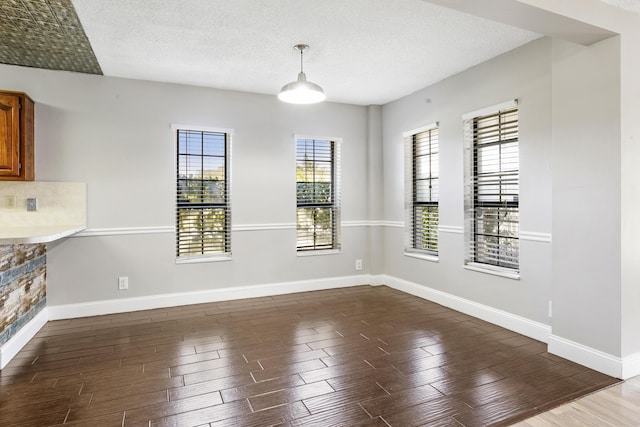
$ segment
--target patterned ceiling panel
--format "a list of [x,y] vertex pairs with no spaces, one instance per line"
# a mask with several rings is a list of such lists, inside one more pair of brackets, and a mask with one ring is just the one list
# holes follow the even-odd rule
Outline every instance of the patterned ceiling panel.
[[61,70],[103,75],[102,71],[70,0],[0,0],[0,63],[56,70]]

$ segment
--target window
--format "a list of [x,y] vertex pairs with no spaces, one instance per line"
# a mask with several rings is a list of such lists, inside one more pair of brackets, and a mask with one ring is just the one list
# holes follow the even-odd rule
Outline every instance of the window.
[[297,249],[299,253],[307,251],[334,250],[340,249],[339,236],[340,214],[339,191],[339,141],[323,139],[296,138],[296,152],[297,236]]
[[467,236],[468,249],[467,264],[479,263],[492,269],[506,269],[517,272],[519,268],[519,147],[518,108],[512,102],[510,107],[491,113],[477,116],[465,122],[466,132],[466,139],[470,141],[470,154],[468,187],[470,191],[466,200]]
[[438,126],[435,124],[421,129],[405,133],[406,172],[406,215],[407,219],[406,236],[406,252],[438,256],[439,192]]
[[176,256],[180,259],[218,255],[230,255],[230,239],[231,217],[229,174],[230,133],[224,132],[177,129],[176,209]]

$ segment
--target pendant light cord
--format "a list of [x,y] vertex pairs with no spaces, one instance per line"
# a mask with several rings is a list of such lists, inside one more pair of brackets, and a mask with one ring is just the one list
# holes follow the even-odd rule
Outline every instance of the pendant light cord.
[[301,72],[305,72],[303,70],[303,57],[304,49],[300,49],[300,53],[301,57],[300,62],[301,60]]

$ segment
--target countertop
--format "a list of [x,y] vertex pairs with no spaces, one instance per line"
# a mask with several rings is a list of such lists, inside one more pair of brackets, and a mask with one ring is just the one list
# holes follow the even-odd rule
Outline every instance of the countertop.
[[54,225],[50,226],[23,226],[0,228],[0,245],[23,244],[31,244],[51,242],[77,233],[85,229],[86,225]]

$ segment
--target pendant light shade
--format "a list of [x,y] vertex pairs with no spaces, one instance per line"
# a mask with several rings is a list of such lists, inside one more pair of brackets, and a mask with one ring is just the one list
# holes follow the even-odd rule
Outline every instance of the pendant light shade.
[[289,83],[283,86],[278,96],[279,99],[284,102],[296,104],[311,104],[323,101],[326,97],[322,88],[313,82],[307,81],[306,76],[303,70],[303,52],[310,46],[302,44],[294,46],[295,49],[300,51],[301,59],[301,69],[298,75],[297,81]]

